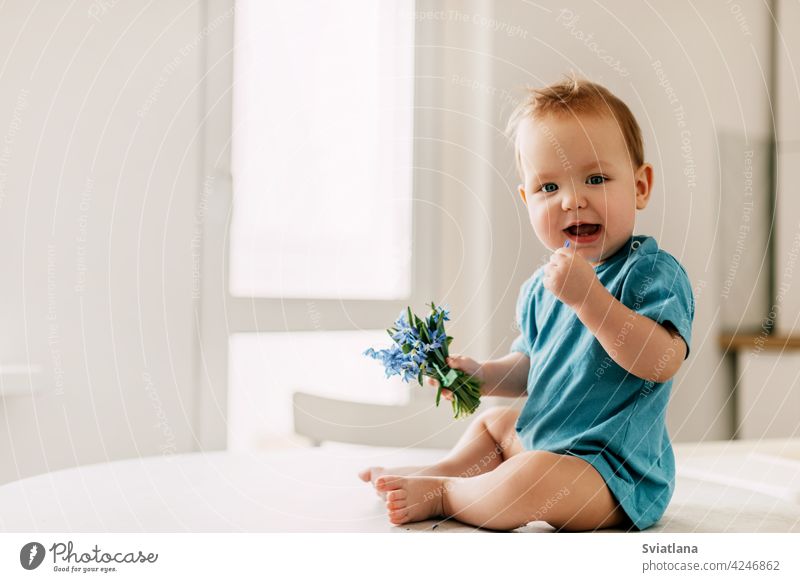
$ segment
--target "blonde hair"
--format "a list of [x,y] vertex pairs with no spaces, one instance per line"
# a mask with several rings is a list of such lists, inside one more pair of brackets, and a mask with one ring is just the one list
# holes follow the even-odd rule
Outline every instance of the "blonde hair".
[[607,89],[601,85],[572,75],[559,82],[540,88],[528,88],[526,96],[511,114],[506,131],[507,135],[514,141],[517,170],[520,177],[524,178],[517,136],[519,126],[523,120],[539,118],[549,115],[594,115],[598,116],[609,115],[616,121],[624,138],[628,152],[635,168],[639,168],[644,162],[644,150],[641,130],[635,118],[626,104]]

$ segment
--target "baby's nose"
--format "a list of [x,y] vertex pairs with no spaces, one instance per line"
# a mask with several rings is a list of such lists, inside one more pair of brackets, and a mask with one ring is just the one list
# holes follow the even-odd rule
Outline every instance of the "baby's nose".
[[580,193],[579,189],[568,187],[563,189],[562,196],[562,207],[565,211],[574,210],[577,208],[585,208],[587,205],[587,198]]

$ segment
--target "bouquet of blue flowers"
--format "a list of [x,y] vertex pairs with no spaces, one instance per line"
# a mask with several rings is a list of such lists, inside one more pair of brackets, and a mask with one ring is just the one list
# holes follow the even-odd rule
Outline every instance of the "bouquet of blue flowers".
[[387,378],[399,374],[406,383],[416,379],[421,385],[423,375],[438,379],[439,387],[436,396],[436,406],[439,405],[442,389],[447,387],[453,394],[452,403],[455,419],[471,415],[480,405],[480,380],[460,370],[450,368],[447,363],[449,345],[453,338],[446,335],[443,322],[449,320],[449,311],[430,302],[431,312],[427,318],[422,319],[417,316],[407,307],[387,332],[395,343],[387,349],[375,350],[369,347],[363,354],[381,361],[384,365]]

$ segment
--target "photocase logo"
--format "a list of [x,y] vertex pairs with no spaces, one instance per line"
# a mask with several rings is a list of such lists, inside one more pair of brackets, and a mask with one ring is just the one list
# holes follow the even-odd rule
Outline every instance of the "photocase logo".
[[23,568],[27,570],[32,570],[41,565],[45,557],[45,549],[43,545],[37,542],[29,542],[23,546],[20,552],[20,562]]

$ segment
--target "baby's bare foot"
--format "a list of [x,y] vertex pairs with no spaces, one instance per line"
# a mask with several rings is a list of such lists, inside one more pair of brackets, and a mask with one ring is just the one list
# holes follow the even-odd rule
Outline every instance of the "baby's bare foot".
[[444,515],[444,496],[448,477],[427,476],[423,477],[388,475],[383,475],[375,479],[375,489],[386,494],[386,505],[390,522],[397,525],[409,522],[423,521],[430,518]]
[[[375,481],[379,476],[387,474],[396,475],[428,475],[432,467],[426,466],[392,467],[387,469],[381,466],[372,466],[361,470],[358,474],[359,478],[365,482],[371,482],[375,488]],[[380,498],[386,498],[386,493],[379,491],[376,487],[376,492]]]

